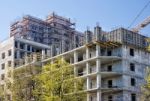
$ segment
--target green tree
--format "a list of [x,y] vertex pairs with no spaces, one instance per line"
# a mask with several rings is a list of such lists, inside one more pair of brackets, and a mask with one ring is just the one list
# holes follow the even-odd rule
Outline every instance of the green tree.
[[30,100],[34,99],[34,97],[32,93],[32,91],[34,88],[34,84],[35,84],[33,79],[35,75],[37,75],[40,71],[41,67],[35,66],[31,64],[30,64],[26,66],[25,66],[15,69],[13,75],[14,73],[12,87],[13,101],[32,101]]
[[35,82],[35,88],[33,93],[34,97],[35,95],[36,101],[84,101],[85,96],[85,92],[83,90],[83,80],[75,77],[73,67],[68,63],[62,59],[56,59],[52,64],[52,62],[45,65],[42,69],[42,70],[41,74],[37,75],[34,80]]
[[4,88],[4,85],[0,85],[0,101],[4,101],[4,90],[3,92]]
[[142,88],[142,99],[141,97],[142,101],[150,101],[150,69],[147,69],[147,75],[145,81],[146,79],[146,83]]

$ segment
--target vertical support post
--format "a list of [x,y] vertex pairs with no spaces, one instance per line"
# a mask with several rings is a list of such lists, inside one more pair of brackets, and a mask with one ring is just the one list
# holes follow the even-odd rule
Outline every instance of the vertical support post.
[[78,60],[78,54],[76,50],[74,53],[74,62],[75,64]]
[[47,51],[46,57],[47,55],[46,59],[48,57],[51,57],[51,50],[49,48]]
[[101,70],[101,61],[98,57],[98,59],[96,59],[96,70],[98,74]]
[[[20,59],[20,52],[21,51],[17,50],[16,57],[18,59]],[[20,42],[17,42],[17,46],[19,50],[20,48]]]
[[[87,77],[87,90],[90,89],[90,78],[88,75]],[[89,64],[90,63],[86,62],[86,67],[87,75],[89,74]]]
[[87,101],[90,101],[90,95],[91,94],[87,93]]
[[101,89],[100,91],[101,85],[101,77],[100,73],[101,69],[101,61],[102,60],[98,59],[96,61],[96,66],[97,76],[96,77],[97,81],[96,79],[97,83],[97,90],[98,88],[97,93],[97,101],[101,101]]
[[86,47],[86,59],[89,59],[90,58],[89,53],[90,51],[88,47]]
[[87,90],[91,89],[90,88],[90,79],[88,75],[87,80]]
[[101,86],[101,77],[100,73],[101,69],[100,71],[101,67],[101,64],[100,59],[97,59],[96,61],[96,65],[97,77],[97,88],[100,88]]
[[55,49],[54,45],[51,45],[50,48],[50,57],[53,57],[54,55],[54,47]]
[[42,60],[45,59],[45,49],[42,49]]
[[86,74],[88,75],[90,73],[89,69],[90,67],[89,62],[86,62]]
[[17,54],[16,58],[19,59],[20,59],[20,52],[21,51],[17,50]]
[[[24,55],[25,63],[25,64],[29,63],[29,57],[26,51]],[[24,50],[28,51],[27,50],[27,44],[24,45]]]
[[102,101],[101,96],[101,91],[98,90],[97,93],[97,101]]
[[30,52],[32,52],[32,48],[34,47],[30,46]]
[[27,47],[28,45],[26,43],[24,48],[27,52]]
[[62,48],[61,46],[62,50],[62,53],[66,52],[65,51],[65,47],[66,47],[64,43],[65,43],[62,37]]
[[100,56],[101,54],[101,50],[100,45],[96,44],[96,57]]

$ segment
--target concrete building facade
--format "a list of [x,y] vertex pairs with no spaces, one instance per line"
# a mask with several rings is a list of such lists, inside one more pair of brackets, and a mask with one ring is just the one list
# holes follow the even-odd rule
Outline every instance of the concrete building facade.
[[[86,101],[140,101],[141,89],[141,85],[145,82],[144,78],[146,74],[146,69],[150,64],[150,53],[145,49],[148,45],[145,39],[147,37],[123,28],[121,28],[108,32],[102,31],[101,27],[97,26],[94,28],[94,32],[88,31],[90,30],[85,31],[84,36],[79,32],[72,28],[73,23],[71,23],[69,19],[65,19],[57,15],[53,14],[44,21],[30,16],[26,16],[20,21],[15,22],[11,27],[10,38],[0,43],[0,78],[1,76],[0,83],[2,87],[3,85],[6,101],[11,100],[11,93],[7,86],[7,82],[12,80],[12,76],[13,70],[19,67],[26,65],[30,62],[38,61],[34,59],[34,53],[40,54],[40,62],[45,63],[53,60],[58,57],[62,57],[74,67],[74,74],[78,77],[84,79],[84,89],[87,93]],[[25,58],[29,55],[33,55],[31,59]],[[35,59],[38,59],[37,55]]]
[[[82,46],[78,48],[72,50],[51,58],[43,60],[43,63],[50,61],[52,61],[56,58],[58,57],[62,57],[74,67],[74,72],[76,76],[84,79],[84,89],[87,93],[87,101],[140,101],[141,91],[141,86],[145,83],[144,78],[146,74],[146,69],[150,64],[150,53],[143,48],[147,46],[147,44],[145,41],[145,36],[140,35],[136,33],[133,33],[128,30],[121,28],[109,33],[110,35],[106,35],[102,33],[101,34],[101,29],[100,27],[96,27],[94,32],[91,36],[89,35],[93,33],[89,31],[86,31],[85,36],[85,41],[86,43]],[[129,34],[131,32],[132,36],[131,40],[124,40],[128,37],[125,35]],[[133,40],[136,36],[137,38],[137,43]],[[108,36],[114,36],[114,38],[109,38]],[[107,40],[101,40],[103,39],[109,39]],[[115,38],[118,37],[120,38]]]
[[[36,42],[24,39],[12,37],[0,43],[0,84],[2,88],[4,97],[5,97],[5,101],[11,101],[11,98],[10,83],[14,82],[13,81],[13,70],[17,68],[18,67],[26,65],[30,62],[32,62],[39,61],[36,59],[41,58],[39,60],[47,58],[43,56],[48,56],[46,57],[50,56],[50,46]],[[39,58],[37,55],[38,54],[42,54],[43,57],[40,56]],[[32,55],[32,58],[28,57],[31,55]],[[37,53],[35,54],[33,53]]]

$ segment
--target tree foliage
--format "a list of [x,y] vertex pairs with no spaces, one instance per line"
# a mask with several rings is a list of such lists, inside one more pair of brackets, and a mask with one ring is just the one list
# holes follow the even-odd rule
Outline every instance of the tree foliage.
[[145,78],[146,82],[146,83],[142,88],[142,101],[150,101],[150,69],[147,69],[147,77]]
[[14,70],[13,82],[12,87],[13,101],[32,101],[30,100],[34,99],[32,92],[34,88],[34,80],[33,80],[35,75],[37,75],[40,71],[40,67],[36,67],[32,65],[27,65],[29,66],[25,66]]
[[75,77],[73,67],[68,63],[62,59],[56,59],[53,63],[51,62],[48,63],[41,68],[33,65],[29,65],[24,67],[19,68],[14,70],[14,79],[12,87],[13,99],[13,101],[84,101],[85,96],[85,92],[83,90],[83,80],[79,78]]
[[63,60],[61,59],[56,59],[53,63],[49,63],[44,66],[42,70],[42,73],[35,78],[36,83],[35,87],[34,94],[35,95],[37,99],[35,100],[40,101],[83,101],[84,97],[85,97],[85,93],[83,91],[83,81],[80,79],[75,77],[73,69],[73,67],[69,64]]
[[4,96],[3,85],[0,85],[0,101],[3,101],[4,100]]

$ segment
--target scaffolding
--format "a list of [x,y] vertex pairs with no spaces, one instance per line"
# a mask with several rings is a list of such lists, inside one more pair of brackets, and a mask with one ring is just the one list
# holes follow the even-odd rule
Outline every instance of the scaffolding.
[[59,47],[59,53],[62,53],[73,49],[82,45],[81,40],[83,40],[83,35],[82,33],[75,30],[75,23],[71,22],[71,20],[67,18],[62,17],[54,13],[52,13],[52,14],[48,16],[46,20],[42,20],[31,16],[30,15],[24,16],[22,20],[18,21],[17,21],[11,25],[10,37],[12,37],[12,36],[24,38],[30,40],[41,43],[48,45],[50,45],[54,44],[54,46]]

